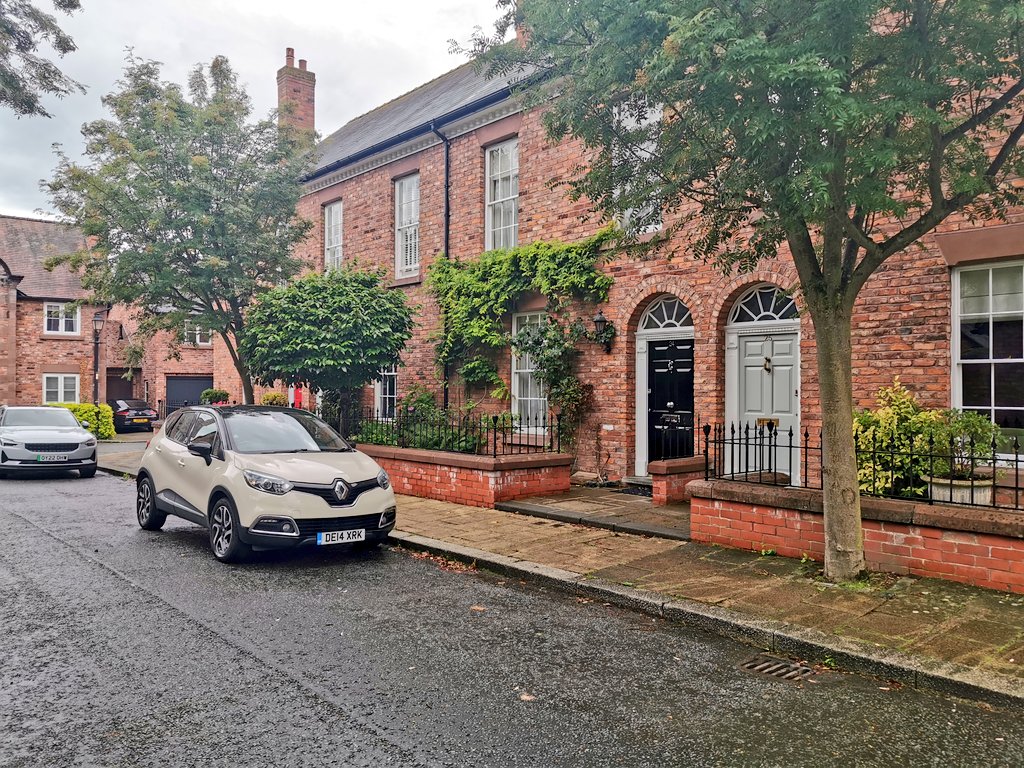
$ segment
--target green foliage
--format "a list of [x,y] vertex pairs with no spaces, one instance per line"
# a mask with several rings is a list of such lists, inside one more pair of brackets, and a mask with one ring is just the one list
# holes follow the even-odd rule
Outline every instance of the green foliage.
[[938,456],[930,470],[934,476],[959,480],[967,480],[978,477],[976,473],[978,466],[989,464],[992,456],[1000,448],[1000,428],[993,424],[989,418],[978,413],[951,409],[932,412],[933,426],[932,432],[934,451]]
[[80,423],[86,422],[89,424],[88,429],[97,435],[101,439],[111,439],[116,435],[113,418],[113,410],[109,405],[102,403],[97,406],[91,403],[57,403],[53,405],[66,408],[71,411]]
[[129,56],[118,90],[102,100],[112,116],[84,125],[84,161],[79,164],[60,152],[58,168],[47,186],[54,206],[89,238],[90,248],[79,253],[55,257],[49,264],[65,263],[82,272],[83,285],[90,290],[96,303],[130,305],[140,317],[126,365],[136,367],[148,338],[165,329],[180,343],[187,323],[213,331],[223,340],[242,380],[246,402],[252,402],[252,380],[236,345],[245,334],[247,308],[256,296],[298,272],[300,266],[291,249],[306,236],[312,224],[295,215],[302,179],[311,167],[310,136],[278,122],[275,116],[251,123],[252,104],[225,57],[216,57],[206,69],[197,66],[191,73],[186,94],[180,86],[160,80],[160,65]]
[[490,416],[477,416],[473,412],[475,406],[471,404],[459,411],[445,411],[437,406],[433,394],[422,385],[413,385],[397,405],[395,419],[388,421],[361,420],[358,431],[352,436],[353,442],[475,454],[487,444],[488,429],[493,426]]
[[516,301],[524,295],[535,292],[547,297],[549,315],[559,312],[573,299],[591,302],[605,302],[613,279],[597,270],[602,246],[611,238],[611,230],[604,230],[593,237],[577,243],[539,242],[506,250],[488,251],[475,260],[458,261],[442,256],[431,265],[428,277],[428,286],[438,302],[446,323],[437,347],[438,362],[458,365],[457,372],[467,384],[501,385],[494,362],[495,354],[508,346],[509,340],[504,324]]
[[310,273],[286,285],[264,293],[248,313],[247,330],[239,349],[252,373],[263,385],[271,386],[276,382],[325,390],[352,392],[377,378],[381,369],[397,364],[401,352],[413,331],[412,309],[406,302],[404,293],[384,287],[382,272],[363,271],[346,266],[323,273]]
[[269,406],[288,406],[288,400],[286,396],[279,392],[266,392],[261,399],[261,404]]
[[[72,38],[61,30],[53,16],[42,11],[26,0],[5,3],[0,10],[0,104],[12,108],[16,115],[52,117],[43,106],[42,95],[47,94],[63,97],[74,92],[86,93],[83,86],[63,73],[53,62],[39,54],[40,43],[61,57],[77,49]],[[80,0],[53,0],[52,4],[57,10],[69,14],[80,9]]]
[[928,472],[927,433],[933,421],[929,413],[922,409],[911,392],[902,385],[897,376],[892,386],[879,389],[876,409],[858,412],[854,417],[854,437],[861,451],[858,455],[858,478],[861,491],[874,495],[910,497],[921,497],[926,489],[926,483],[920,478]]
[[226,403],[230,395],[226,390],[215,388],[209,388],[202,391],[200,395],[200,404],[213,404]]

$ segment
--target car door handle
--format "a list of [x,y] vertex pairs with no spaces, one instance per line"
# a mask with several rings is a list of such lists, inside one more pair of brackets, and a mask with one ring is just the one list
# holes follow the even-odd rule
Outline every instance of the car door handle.
[[162,451],[162,447],[158,446],[154,448],[155,452],[161,453]]
[[185,460],[181,459],[180,458],[177,462],[179,466],[184,467],[186,466],[186,464]]

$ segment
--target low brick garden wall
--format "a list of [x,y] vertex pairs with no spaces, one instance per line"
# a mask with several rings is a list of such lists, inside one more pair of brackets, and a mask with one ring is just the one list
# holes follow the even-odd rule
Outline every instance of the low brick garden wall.
[[673,503],[690,500],[689,484],[696,480],[701,480],[705,477],[706,459],[702,456],[654,461],[648,464],[648,471],[652,478],[653,506],[662,506]]
[[[865,556],[869,569],[880,571],[946,579],[1004,591],[1024,593],[1024,515],[993,509],[929,504],[861,497]],[[819,561],[824,558],[824,528],[821,491],[767,486],[733,482],[700,480],[690,483],[692,540],[750,550],[770,550],[787,557],[807,556]]]
[[372,457],[388,472],[396,493],[482,507],[493,507],[495,503],[536,495],[561,493],[569,491],[572,456],[566,454],[548,453],[527,454],[491,457],[387,446],[360,444],[357,449]]

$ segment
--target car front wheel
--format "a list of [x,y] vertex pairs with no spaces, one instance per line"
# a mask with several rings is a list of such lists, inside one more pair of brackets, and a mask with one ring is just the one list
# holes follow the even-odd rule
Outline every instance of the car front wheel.
[[166,520],[166,514],[158,510],[156,506],[154,486],[148,477],[142,477],[137,484],[137,519],[140,527],[146,530],[159,530],[164,524]]
[[245,559],[252,549],[240,539],[240,525],[237,513],[232,502],[226,497],[221,496],[217,499],[212,506],[209,519],[209,537],[211,549],[216,559],[224,563],[237,562]]
[[79,469],[79,474],[81,478],[91,478],[95,476],[97,471],[97,465],[92,465],[94,466]]

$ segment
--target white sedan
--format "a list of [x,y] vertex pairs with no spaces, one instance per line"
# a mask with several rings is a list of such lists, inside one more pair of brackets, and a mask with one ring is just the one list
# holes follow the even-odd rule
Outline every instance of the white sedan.
[[244,559],[252,549],[349,544],[372,546],[384,540],[396,523],[396,501],[386,472],[371,458],[353,449],[337,432],[316,416],[301,410],[261,406],[191,407],[174,412],[147,446],[137,480],[137,520],[146,531],[160,529],[170,514],[206,527],[214,556],[225,563]]
[[57,469],[78,471],[82,478],[92,478],[97,470],[97,439],[83,427],[68,408],[53,406],[0,406],[0,476],[19,475]]

